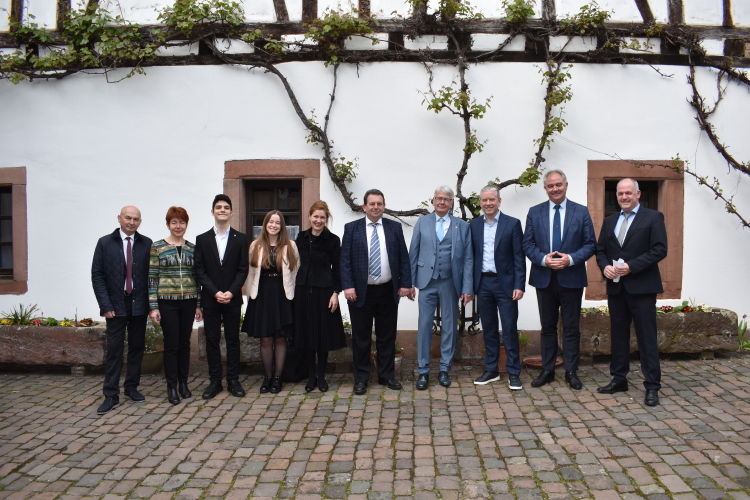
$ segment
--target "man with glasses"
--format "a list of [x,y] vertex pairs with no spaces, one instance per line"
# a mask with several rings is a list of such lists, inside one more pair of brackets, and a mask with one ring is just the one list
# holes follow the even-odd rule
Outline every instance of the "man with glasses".
[[469,224],[451,215],[454,202],[454,192],[449,186],[441,186],[435,190],[432,202],[435,209],[434,213],[420,217],[415,226],[410,245],[409,254],[413,284],[410,299],[414,297],[415,289],[419,288],[419,313],[417,343],[418,375],[415,388],[425,390],[429,385],[430,358],[433,318],[439,300],[441,319],[441,352],[438,381],[441,386],[448,387],[452,384],[449,375],[456,345],[456,332],[459,296],[464,306],[473,299],[472,278],[473,257]]

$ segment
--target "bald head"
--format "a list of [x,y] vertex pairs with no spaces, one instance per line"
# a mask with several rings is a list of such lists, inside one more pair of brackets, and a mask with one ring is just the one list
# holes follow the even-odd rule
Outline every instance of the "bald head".
[[131,237],[137,230],[141,223],[141,212],[136,206],[124,206],[117,218],[122,232]]

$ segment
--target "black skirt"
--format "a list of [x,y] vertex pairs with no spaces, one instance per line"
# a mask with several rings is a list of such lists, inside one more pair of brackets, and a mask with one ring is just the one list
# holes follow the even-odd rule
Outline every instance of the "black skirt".
[[290,337],[292,333],[293,317],[292,301],[288,300],[285,295],[282,278],[280,274],[271,275],[261,272],[256,299],[249,299],[241,331],[246,332],[249,336],[257,338],[270,337],[279,338]]
[[295,290],[294,305],[295,320],[294,327],[294,346],[300,348],[305,348],[317,351],[331,351],[340,349],[347,346],[340,308],[331,313],[328,305],[333,292],[332,288],[305,286],[297,286]]

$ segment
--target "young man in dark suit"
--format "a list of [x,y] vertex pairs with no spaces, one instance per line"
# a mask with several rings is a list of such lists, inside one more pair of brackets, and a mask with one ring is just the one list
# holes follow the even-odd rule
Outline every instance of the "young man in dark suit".
[[354,393],[360,395],[365,393],[370,375],[370,355],[372,324],[375,320],[378,383],[399,391],[402,387],[394,374],[394,360],[399,298],[410,296],[412,284],[409,258],[401,224],[382,217],[385,209],[384,194],[375,188],[365,192],[363,209],[367,217],[346,224],[342,242],[340,262],[342,288],[348,303],[352,326],[353,374],[355,380]]
[[660,370],[656,323],[656,295],[663,292],[663,288],[658,263],[667,256],[667,236],[663,213],[640,206],[640,193],[637,181],[627,178],[618,182],[616,195],[621,211],[606,218],[603,223],[597,246],[597,263],[607,281],[607,291],[611,322],[612,357],[610,371],[613,378],[608,385],[598,388],[598,392],[606,394],[627,391],[628,385],[626,377],[629,371],[630,343],[630,325],[634,322],[642,372],[645,379],[644,386],[646,390],[645,404],[649,406],[659,405]]
[[145,397],[137,391],[140,379],[142,357],[145,349],[145,329],[149,310],[148,297],[148,282],[149,256],[152,240],[136,232],[142,221],[140,212],[135,206],[125,206],[117,217],[120,227],[111,234],[99,239],[92,262],[92,283],[101,314],[106,318],[107,332],[107,351],[103,392],[105,399],[96,412],[100,415],[107,413],[119,404],[119,382],[123,361],[123,355],[126,329],[128,341],[127,372],[124,384],[124,395],[135,401],[144,401]]
[[499,380],[500,341],[498,323],[498,311],[502,328],[503,339],[507,357],[506,365],[510,390],[522,390],[520,378],[520,350],[517,327],[518,313],[518,301],[524,296],[526,273],[526,265],[522,247],[523,234],[520,221],[499,211],[501,200],[498,189],[494,186],[487,185],[480,192],[480,205],[485,216],[472,219],[470,226],[474,256],[474,271],[473,281],[478,308],[481,320],[485,345],[485,372],[473,382],[478,385],[482,385]]
[[233,396],[240,397],[246,395],[239,382],[240,349],[239,334],[242,300],[242,287],[248,274],[248,241],[246,235],[230,227],[232,208],[231,200],[227,195],[219,194],[214,199],[211,211],[215,219],[215,226],[196,238],[195,270],[198,281],[202,289],[201,296],[210,382],[202,397],[209,400],[223,390],[222,383],[222,368],[220,347],[221,333],[221,325],[223,322],[227,356],[227,366],[226,371],[227,389]]
[[583,290],[587,285],[586,262],[596,251],[596,237],[587,207],[567,199],[567,178],[561,170],[550,170],[545,173],[543,181],[549,200],[533,207],[528,212],[523,241],[524,252],[531,262],[530,285],[535,287],[541,324],[542,371],[532,383],[532,387],[540,387],[553,381],[558,349],[557,327],[560,314],[563,322],[563,355],[566,381],[573,390],[580,390],[583,386],[577,374],[580,346],[580,335],[579,324]]

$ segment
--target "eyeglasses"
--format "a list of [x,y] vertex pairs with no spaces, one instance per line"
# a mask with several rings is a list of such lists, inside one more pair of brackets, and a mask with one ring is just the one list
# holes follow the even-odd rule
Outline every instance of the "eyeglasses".
[[454,200],[452,198],[440,197],[434,197],[433,200],[434,201],[436,202],[449,203]]

